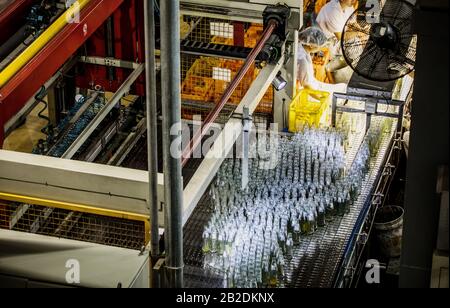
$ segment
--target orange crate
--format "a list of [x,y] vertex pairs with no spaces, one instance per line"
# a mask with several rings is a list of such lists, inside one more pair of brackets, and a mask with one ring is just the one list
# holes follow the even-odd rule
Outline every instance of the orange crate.
[[212,75],[212,68],[216,66],[220,66],[223,61],[219,59],[210,57],[202,57],[198,59],[197,59],[188,71],[186,75],[187,76],[191,76],[191,75],[203,77],[211,77]]
[[319,13],[323,6],[329,2],[329,0],[316,0],[315,5],[315,10],[314,8],[315,14],[319,14]]
[[253,48],[255,47],[263,32],[263,26],[258,24],[252,24],[246,32],[244,38],[244,43],[245,47],[249,48]]
[[[254,79],[255,70],[252,66],[244,77],[242,81],[232,95],[228,102],[228,103],[239,104],[242,99],[246,93]],[[228,69],[232,72],[231,77],[233,78],[237,73],[243,64],[242,65],[242,61],[232,60],[224,60],[219,67],[224,69]],[[214,99],[216,102],[219,101],[229,84],[229,82],[221,80],[215,80],[215,84]]]
[[231,38],[226,38],[218,36],[215,36],[211,38],[211,43],[217,44],[228,45],[234,45],[234,40]]
[[316,79],[322,82],[325,82],[327,78],[326,74],[326,70],[325,68],[328,63],[330,60],[330,56],[329,49],[324,47],[321,51],[315,54],[312,59],[314,68],[314,71]]
[[329,62],[330,58],[330,53],[328,48],[321,48],[319,52],[315,53],[312,59],[313,64],[321,65],[325,65]]
[[196,115],[196,116],[200,115],[202,119],[205,119],[209,113],[209,110],[205,109],[198,108],[192,107],[182,107],[181,111],[182,115],[182,119],[189,120],[193,120],[193,116]]
[[193,100],[206,101],[210,101],[212,97],[214,92],[213,90],[214,82],[211,78],[203,77],[192,75],[186,77],[183,83],[182,82],[181,96],[183,100]]
[[214,93],[214,82],[211,77],[212,75],[212,67],[220,65],[221,60],[213,58],[200,57],[202,58],[197,59],[188,71],[187,70],[186,76],[182,83],[181,88],[181,98],[184,100],[211,101]]
[[273,88],[271,85],[267,91],[262,100],[262,103],[269,103],[273,102],[273,98],[274,92],[273,93]]

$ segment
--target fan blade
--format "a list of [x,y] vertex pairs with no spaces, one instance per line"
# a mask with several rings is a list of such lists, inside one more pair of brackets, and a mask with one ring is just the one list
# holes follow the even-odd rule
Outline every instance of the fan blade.
[[384,57],[388,55],[385,53],[380,52],[378,58],[376,54],[373,58],[372,64],[370,66],[370,71],[373,71],[383,58]]
[[[349,23],[351,24],[347,24],[347,29],[353,30],[355,32],[363,33],[370,36],[370,30],[363,29],[358,23]],[[358,27],[356,26],[355,25],[355,24],[359,26]],[[345,31],[343,32],[349,32],[347,31],[343,30]]]
[[367,40],[362,42],[356,43],[349,42],[345,43],[344,42],[344,46],[345,48],[358,47],[367,45],[367,44],[369,40]]
[[[411,27],[411,19],[409,18],[400,18],[394,21],[393,25],[399,32],[404,33],[404,31],[401,31],[405,29],[405,26],[407,26]],[[398,20],[398,22],[396,21]]]
[[367,46],[366,47],[362,53],[355,58],[350,60],[352,60],[352,63],[356,63],[356,66],[360,60],[368,56],[373,53],[373,52],[377,50],[377,46],[374,44],[369,44],[371,45]]

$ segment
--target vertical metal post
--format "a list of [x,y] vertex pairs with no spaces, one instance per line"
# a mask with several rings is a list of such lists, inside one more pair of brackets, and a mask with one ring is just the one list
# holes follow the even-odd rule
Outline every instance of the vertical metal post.
[[[114,57],[114,35],[113,20],[112,16],[107,19],[106,26],[106,56],[112,58]],[[107,70],[107,77],[110,82],[112,82],[115,78],[115,71],[114,67],[108,65]]]
[[405,103],[404,103],[400,105],[399,104],[398,119],[396,131],[397,131],[397,135],[396,137],[402,138],[402,134],[403,122],[404,113]]
[[369,131],[371,124],[372,114],[367,113],[366,116],[366,121],[365,132],[367,133]]
[[[160,2],[161,22],[161,75],[162,81],[163,139],[165,210],[165,231],[166,267],[169,287],[183,288],[183,243],[182,220],[182,200],[183,192],[181,156],[181,128],[180,61],[180,29],[179,0],[165,0]],[[171,153],[171,148],[176,148],[178,153]]]
[[[158,158],[157,125],[156,85],[155,45],[155,27],[154,4],[154,0],[144,0],[144,12],[145,42],[145,63],[146,85],[147,132],[148,156],[149,184],[149,196],[151,235],[151,252],[152,266],[156,262],[160,254],[159,245],[158,198],[157,192],[158,184]],[[152,287],[157,287],[157,279],[155,271],[152,271]]]
[[50,88],[49,88],[47,93],[48,107],[48,116],[52,125],[56,127],[59,119],[60,110],[59,106],[61,106],[61,102],[59,101],[58,90],[56,87],[52,87]]
[[251,118],[248,107],[243,107],[243,115],[242,123],[243,121],[242,142],[242,160],[241,164],[242,172],[242,185],[241,185],[243,190],[247,188],[249,180],[249,148],[251,124]]
[[333,93],[332,102],[332,110],[331,125],[332,127],[336,127],[336,120],[337,104],[337,98]]

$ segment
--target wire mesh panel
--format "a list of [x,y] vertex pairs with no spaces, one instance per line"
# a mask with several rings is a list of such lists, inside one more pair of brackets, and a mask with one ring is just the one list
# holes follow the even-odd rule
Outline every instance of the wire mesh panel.
[[[230,83],[244,64],[244,60],[239,60],[216,57],[182,54],[181,59],[182,82],[181,87],[183,105],[182,106],[182,118],[187,119],[192,119],[194,115],[200,115],[204,119],[209,112],[220,99]],[[208,18],[195,19],[188,16],[183,16],[184,22],[190,25],[190,30],[186,33],[185,38],[190,41],[234,46],[236,36],[242,39],[245,47],[254,48],[263,31],[262,25],[256,24],[240,24],[241,33],[235,29],[235,25],[232,21]],[[232,95],[222,113],[219,117],[228,117],[241,101],[260,71],[256,67],[252,67],[247,73]],[[272,114],[273,96],[273,88],[270,87],[255,112],[267,114]]]
[[0,228],[5,229],[58,237],[120,247],[139,250],[147,243],[145,238],[146,228],[144,222],[84,213],[80,212],[45,207],[35,205],[0,202]]

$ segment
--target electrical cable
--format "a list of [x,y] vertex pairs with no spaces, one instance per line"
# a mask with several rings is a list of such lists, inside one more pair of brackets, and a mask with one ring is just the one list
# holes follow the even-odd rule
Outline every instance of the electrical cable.
[[36,101],[41,103],[44,105],[43,109],[39,111],[38,116],[40,118],[47,121],[47,125],[41,129],[41,132],[46,135],[49,135],[49,131],[51,124],[50,118],[42,114],[46,109],[47,111],[48,106],[47,102],[43,100],[46,94],[46,90],[45,86],[42,86],[39,92],[34,97]]
[[160,16],[160,10],[159,5],[157,0],[154,0],[155,10],[157,16]]

